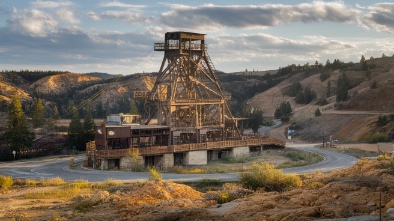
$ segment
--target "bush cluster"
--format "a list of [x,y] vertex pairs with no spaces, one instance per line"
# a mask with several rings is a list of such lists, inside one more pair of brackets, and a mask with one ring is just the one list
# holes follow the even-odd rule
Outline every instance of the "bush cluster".
[[373,134],[369,134],[363,137],[361,140],[366,142],[369,143],[387,142],[391,141],[390,140],[387,134],[381,133],[375,133]]
[[162,174],[158,171],[157,170],[155,167],[148,167],[149,173],[150,171],[149,178],[147,179],[151,180],[156,181],[162,181]]
[[0,174],[0,190],[8,190],[13,184],[13,180],[11,176],[1,176]]
[[211,200],[215,200],[219,203],[221,204],[233,201],[234,200],[240,198],[242,198],[252,193],[252,191],[244,188],[242,186],[232,183],[226,183],[222,186],[222,190],[218,191],[210,191],[205,194],[205,198]]
[[290,174],[288,175],[283,173],[283,170],[275,169],[273,165],[266,162],[260,163],[253,163],[252,166],[251,172],[242,173],[240,176],[240,183],[246,188],[254,190],[261,189],[265,191],[273,191],[282,192],[289,189],[301,186],[302,184],[300,177],[296,175]]

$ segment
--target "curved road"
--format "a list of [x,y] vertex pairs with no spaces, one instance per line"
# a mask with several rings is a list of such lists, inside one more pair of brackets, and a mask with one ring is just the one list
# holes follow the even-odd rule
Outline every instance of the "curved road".
[[[105,181],[109,179],[120,180],[128,182],[133,182],[144,181],[148,179],[149,173],[128,172],[120,171],[105,171],[86,169],[79,167],[85,155],[77,155],[75,158],[75,163],[79,166],[74,170],[69,169],[69,157],[48,159],[29,161],[18,161],[0,164],[0,175],[12,176],[15,179],[46,179],[56,177],[60,177],[67,181],[71,181],[81,179],[87,180],[90,182],[98,182]],[[353,157],[339,153],[316,148],[314,148],[315,144],[288,144],[286,147],[312,152],[318,152],[325,156],[325,160],[319,163],[301,167],[287,169],[283,170],[286,173],[294,173],[299,174],[312,173],[316,171],[327,172],[343,169],[351,166],[358,161]],[[204,178],[218,179],[224,182],[238,180],[238,173],[199,174],[173,174],[163,173],[163,179],[181,182],[198,181]]]

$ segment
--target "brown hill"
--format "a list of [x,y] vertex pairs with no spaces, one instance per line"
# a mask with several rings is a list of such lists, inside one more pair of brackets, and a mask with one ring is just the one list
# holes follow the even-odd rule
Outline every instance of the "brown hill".
[[100,95],[96,100],[96,102],[101,102],[104,104],[108,102],[110,106],[116,105],[117,100],[122,99],[120,98],[129,97],[133,95],[133,91],[150,91],[153,87],[155,80],[153,76],[146,74],[138,74],[138,75],[126,77],[114,83],[96,84],[78,92],[78,94],[88,93],[99,88],[100,89],[107,87]]
[[[275,87],[272,88],[251,98],[248,102],[251,106],[261,109],[266,116],[273,116],[275,110],[282,101],[289,101],[292,107],[293,111],[291,122],[296,123],[300,123],[298,128],[304,131],[304,138],[310,138],[313,140],[321,140],[324,133],[341,139],[344,141],[356,141],[370,132],[369,128],[371,123],[377,120],[378,116],[384,114],[388,114],[394,110],[394,96],[392,96],[394,77],[394,57],[384,57],[366,61],[370,70],[370,74],[362,70],[360,64],[347,64],[345,68],[333,70],[324,70],[312,73],[300,72],[285,80]],[[308,87],[316,93],[316,99],[309,104],[305,105],[297,104],[294,97],[287,96],[285,92],[288,87],[298,80],[304,89]],[[348,93],[349,99],[345,102],[337,103],[335,94],[338,80],[342,74],[345,74],[349,81],[350,87]],[[314,104],[319,99],[326,99],[328,104],[321,106]],[[314,120],[314,114],[317,108],[321,109],[322,115]],[[323,81],[320,80],[321,73],[328,74],[328,78]],[[326,97],[329,89],[331,96]],[[332,86],[328,89],[329,81]]]
[[49,95],[47,94],[56,95],[60,95],[85,85],[90,85],[95,82],[99,82],[101,79],[97,77],[93,77],[85,75],[72,73],[66,73],[50,76],[45,77],[37,81],[30,85],[32,91],[42,95]]
[[17,95],[23,100],[30,100],[32,99],[29,93],[18,87],[12,85],[6,82],[0,82],[0,101],[10,102],[11,97],[15,95]]

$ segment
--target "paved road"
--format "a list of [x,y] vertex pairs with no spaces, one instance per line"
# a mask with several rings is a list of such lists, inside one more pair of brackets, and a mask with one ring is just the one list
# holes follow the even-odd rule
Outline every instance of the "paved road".
[[[116,171],[105,171],[86,169],[79,167],[85,155],[78,155],[74,157],[77,165],[77,169],[69,170],[69,157],[46,159],[30,161],[19,161],[7,163],[0,163],[0,174],[22,179],[46,179],[56,177],[60,177],[67,181],[71,181],[79,179],[87,180],[90,182],[98,182],[110,179],[121,180],[128,182],[135,182],[148,180],[149,173],[143,173]],[[318,152],[324,155],[326,159],[319,163],[302,167],[292,168],[283,170],[286,173],[298,173],[296,174],[312,173],[316,171],[326,172],[343,169],[355,164],[357,160],[350,156],[313,147],[313,144],[288,144],[287,147],[313,152]],[[238,173],[201,174],[167,174],[163,174],[163,179],[175,181],[198,181],[204,178],[218,179],[221,181],[234,181],[238,180]]]

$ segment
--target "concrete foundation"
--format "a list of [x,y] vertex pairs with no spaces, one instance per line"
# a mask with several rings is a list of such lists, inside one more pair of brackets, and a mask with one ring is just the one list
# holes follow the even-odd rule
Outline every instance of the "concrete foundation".
[[140,156],[136,159],[135,159],[128,157],[122,157],[120,160],[119,164],[120,170],[130,170],[134,169],[131,167],[135,166],[139,166],[138,165],[142,167],[144,166],[144,160],[142,156]]
[[162,163],[163,161],[163,167],[165,168],[169,167],[173,167],[174,165],[174,154],[170,153],[172,154],[163,154]]
[[245,147],[236,147],[232,149],[231,150],[230,156],[235,158],[244,156],[248,156],[250,152],[249,147],[247,146]]
[[206,150],[203,150],[199,151],[190,151],[185,153],[184,162],[185,165],[206,165],[208,160],[206,159],[208,159],[207,155],[207,151]]
[[217,150],[212,150],[208,151],[208,161],[212,161],[220,159],[219,158],[219,151]]
[[101,159],[101,163],[100,168],[102,170],[108,170],[108,160],[106,159]]

